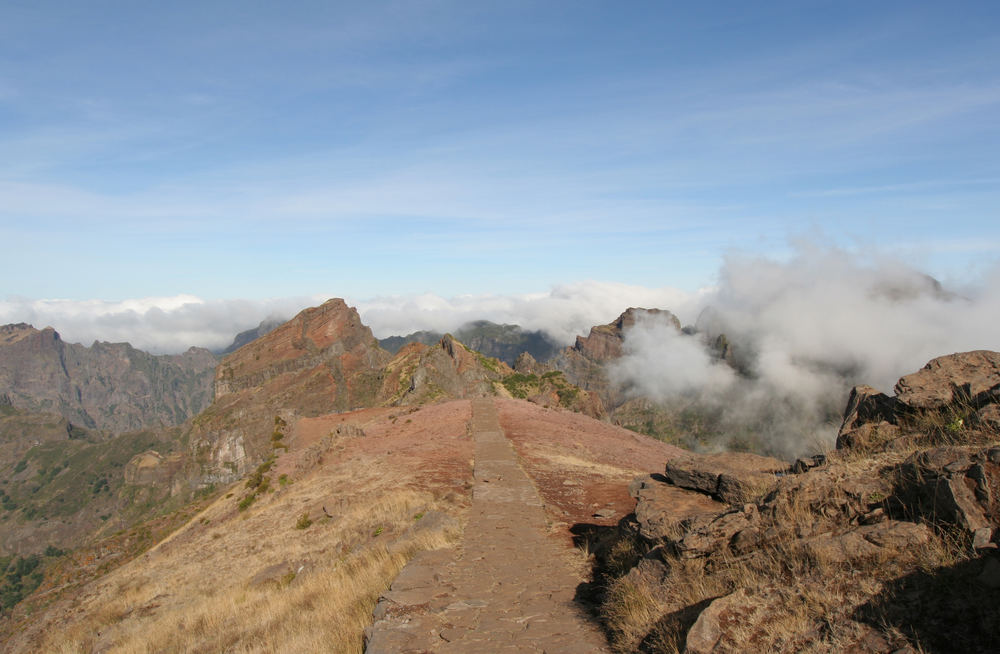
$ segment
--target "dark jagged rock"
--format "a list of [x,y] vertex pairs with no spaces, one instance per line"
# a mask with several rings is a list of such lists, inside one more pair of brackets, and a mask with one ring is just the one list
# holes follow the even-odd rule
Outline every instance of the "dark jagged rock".
[[[722,472],[702,456],[676,457],[667,464],[667,475],[637,477],[628,489],[637,500],[636,511],[620,522],[621,537],[640,542],[638,564],[611,585],[611,595],[656,597],[661,615],[652,621],[644,638],[629,627],[616,646],[628,650],[626,637],[662,647],[704,652],[775,651],[915,651],[914,643],[938,642],[935,651],[951,651],[946,644],[955,641],[957,651],[989,651],[995,642],[1000,615],[992,596],[1000,582],[1000,435],[994,427],[998,409],[997,353],[979,351],[941,357],[901,380],[894,398],[867,387],[856,387],[848,399],[838,452],[796,462],[792,472],[774,479],[772,492],[748,504],[694,514],[671,509],[684,501],[666,491],[700,497],[717,495]],[[825,589],[817,609],[806,609],[817,597],[815,588]],[[702,596],[689,591],[699,587],[707,589]]]
[[936,357],[918,371],[900,378],[895,387],[896,396],[887,396],[868,386],[858,386],[852,390],[837,441],[838,449],[869,449],[881,446],[903,436],[906,431],[918,431],[927,428],[936,422],[940,427],[956,433],[966,428],[991,429],[1000,423],[1000,353],[981,350]]
[[853,387],[849,397],[842,425],[838,433],[837,449],[865,447],[870,447],[879,442],[883,442],[896,436],[899,430],[895,425],[898,399],[886,395],[867,385]]

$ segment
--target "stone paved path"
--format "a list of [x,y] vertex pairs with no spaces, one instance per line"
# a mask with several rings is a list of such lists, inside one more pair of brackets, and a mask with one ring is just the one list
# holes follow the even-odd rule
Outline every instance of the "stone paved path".
[[530,480],[518,464],[513,447],[501,431],[492,399],[473,400],[472,432],[475,443],[475,482],[470,517],[459,549],[422,552],[409,563],[378,602],[373,626],[368,630],[367,654],[437,653],[542,652],[549,654],[608,653],[606,639],[573,601],[576,587],[582,580],[572,572],[558,543],[546,536],[546,519],[540,498]]

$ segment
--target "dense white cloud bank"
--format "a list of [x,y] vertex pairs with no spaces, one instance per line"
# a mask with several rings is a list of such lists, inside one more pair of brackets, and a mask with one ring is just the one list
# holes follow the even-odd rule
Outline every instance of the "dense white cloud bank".
[[[38,328],[53,326],[66,341],[88,344],[96,340],[116,342],[127,341],[140,348],[154,352],[179,352],[193,345],[217,349],[227,346],[238,332],[254,327],[269,315],[290,318],[304,308],[320,304],[332,295],[264,300],[207,300],[189,295],[133,299],[116,302],[9,298],[0,302],[0,323],[27,322]],[[629,306],[675,306],[692,302],[688,294],[671,288],[655,289],[605,282],[578,282],[535,294],[443,297],[431,294],[408,297],[382,297],[360,301],[346,300],[358,308],[364,323],[370,326],[377,337],[406,334],[419,330],[451,331],[469,321],[481,319],[517,324],[527,329],[544,330],[567,345],[578,334],[585,334],[592,325],[610,322]]]
[[362,318],[381,337],[421,330],[450,331],[469,321],[484,319],[499,323],[517,324],[528,330],[542,330],[561,343],[571,344],[576,335],[588,333],[591,326],[609,323],[629,306],[658,307],[694,306],[694,296],[679,290],[667,287],[657,289],[616,283],[585,281],[553,287],[547,292],[519,295],[464,296],[445,298],[429,294],[412,297],[386,297],[358,303]]
[[152,297],[116,301],[88,300],[84,301],[52,299],[36,300],[14,297],[0,301],[0,323],[25,322],[39,328],[50,326],[56,329],[64,340],[88,345],[95,341],[128,342],[137,348],[156,353],[179,353],[194,345],[218,350],[229,345],[237,333],[256,326],[262,320],[271,315],[289,317],[306,306],[316,303],[317,298],[287,298],[260,301],[242,300],[205,300],[189,294],[167,297]]

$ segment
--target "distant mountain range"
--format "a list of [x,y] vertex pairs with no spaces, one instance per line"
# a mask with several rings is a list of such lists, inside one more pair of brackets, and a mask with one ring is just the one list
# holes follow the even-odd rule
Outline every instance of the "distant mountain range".
[[[485,356],[499,359],[508,365],[513,366],[518,356],[526,351],[538,361],[547,361],[559,351],[560,345],[544,332],[525,330],[518,325],[500,324],[485,320],[480,320],[467,323],[453,332],[454,338]],[[409,343],[415,342],[431,345],[441,340],[443,333],[431,331],[417,331],[405,336],[392,336],[379,340],[380,346],[392,353],[396,353],[400,348]]]
[[137,349],[126,343],[95,342],[90,346],[64,342],[56,331],[50,327],[38,330],[26,323],[0,326],[0,395],[7,395],[9,405],[25,410],[54,413],[81,427],[114,433],[179,424],[203,410],[212,400],[212,381],[217,359],[206,349],[192,348],[182,354],[156,356]]

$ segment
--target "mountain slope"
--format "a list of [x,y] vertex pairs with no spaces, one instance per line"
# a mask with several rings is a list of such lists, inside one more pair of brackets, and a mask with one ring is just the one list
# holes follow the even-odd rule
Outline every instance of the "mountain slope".
[[230,345],[223,349],[214,351],[215,354],[222,356],[229,354],[249,343],[269,333],[284,323],[284,319],[271,316],[260,322],[257,327],[241,332],[235,336],[233,341]]

